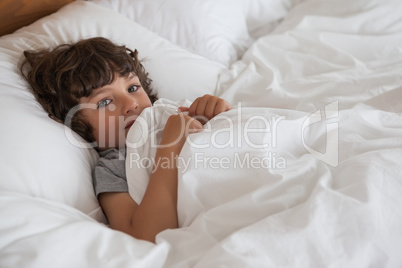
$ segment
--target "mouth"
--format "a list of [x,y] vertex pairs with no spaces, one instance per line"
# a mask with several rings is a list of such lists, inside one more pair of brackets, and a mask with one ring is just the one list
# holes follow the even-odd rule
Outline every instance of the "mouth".
[[128,129],[134,124],[135,120],[131,120],[133,121],[129,121],[126,125],[125,128],[127,130]]

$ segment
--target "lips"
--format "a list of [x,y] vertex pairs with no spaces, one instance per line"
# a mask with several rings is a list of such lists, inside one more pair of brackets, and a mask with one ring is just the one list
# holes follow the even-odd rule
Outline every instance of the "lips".
[[128,129],[134,124],[135,120],[131,120],[133,121],[130,121],[126,124],[125,129]]
[[134,114],[129,116],[123,119],[125,120],[121,123],[126,123],[124,128],[126,132],[133,124],[134,124],[136,120],[139,116],[139,115]]

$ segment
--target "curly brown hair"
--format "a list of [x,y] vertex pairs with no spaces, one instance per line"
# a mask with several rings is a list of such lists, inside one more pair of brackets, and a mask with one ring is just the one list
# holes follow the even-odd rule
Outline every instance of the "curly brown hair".
[[[115,76],[126,77],[131,73],[135,73],[138,77],[142,86],[153,104],[158,98],[151,86],[152,81],[138,58],[138,54],[137,50],[132,50],[123,45],[117,45],[105,38],[98,37],[81,40],[73,44],[62,44],[51,50],[24,51],[25,59],[21,62],[20,67],[21,74],[29,84],[36,99],[48,114],[50,118],[62,123],[66,121],[69,111],[79,103],[80,98],[87,97],[96,89],[112,83],[115,79]],[[71,117],[71,129],[76,132],[88,142],[93,142],[95,139],[92,133],[92,127],[85,119],[80,110]]]

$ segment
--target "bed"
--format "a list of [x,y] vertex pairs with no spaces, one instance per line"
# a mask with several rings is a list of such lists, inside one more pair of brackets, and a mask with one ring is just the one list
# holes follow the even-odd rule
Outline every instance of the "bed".
[[[65,1],[61,9],[13,32],[6,28],[0,38],[0,122],[1,126],[0,235],[0,267],[400,267],[402,263],[402,166],[402,6],[398,0],[224,0],[220,1],[140,0],[96,0],[92,1]],[[265,159],[227,158],[231,148],[218,149],[203,155],[209,159],[208,166],[194,167],[179,177],[179,195],[178,206],[181,228],[161,232],[154,243],[139,240],[110,228],[94,194],[91,173],[98,157],[94,149],[81,146],[82,140],[62,125],[50,119],[31,94],[17,67],[23,50],[43,48],[94,36],[102,36],[138,50],[161,98],[177,101],[194,99],[205,94],[213,94],[223,98],[242,111],[245,120],[262,113],[272,119],[266,140],[258,145],[271,144],[270,154]],[[256,120],[249,137],[264,130]],[[183,154],[197,153],[187,148]],[[3,0],[0,6],[5,7],[10,3]],[[245,156],[248,148],[240,146]],[[235,169],[231,160],[239,164]]]

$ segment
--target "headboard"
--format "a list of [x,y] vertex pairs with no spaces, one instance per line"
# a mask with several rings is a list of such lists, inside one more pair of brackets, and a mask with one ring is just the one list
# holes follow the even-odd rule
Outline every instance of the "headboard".
[[56,11],[63,6],[75,0],[36,0],[32,1],[16,0],[0,0],[0,36],[11,33],[18,29],[31,23],[39,19]]

